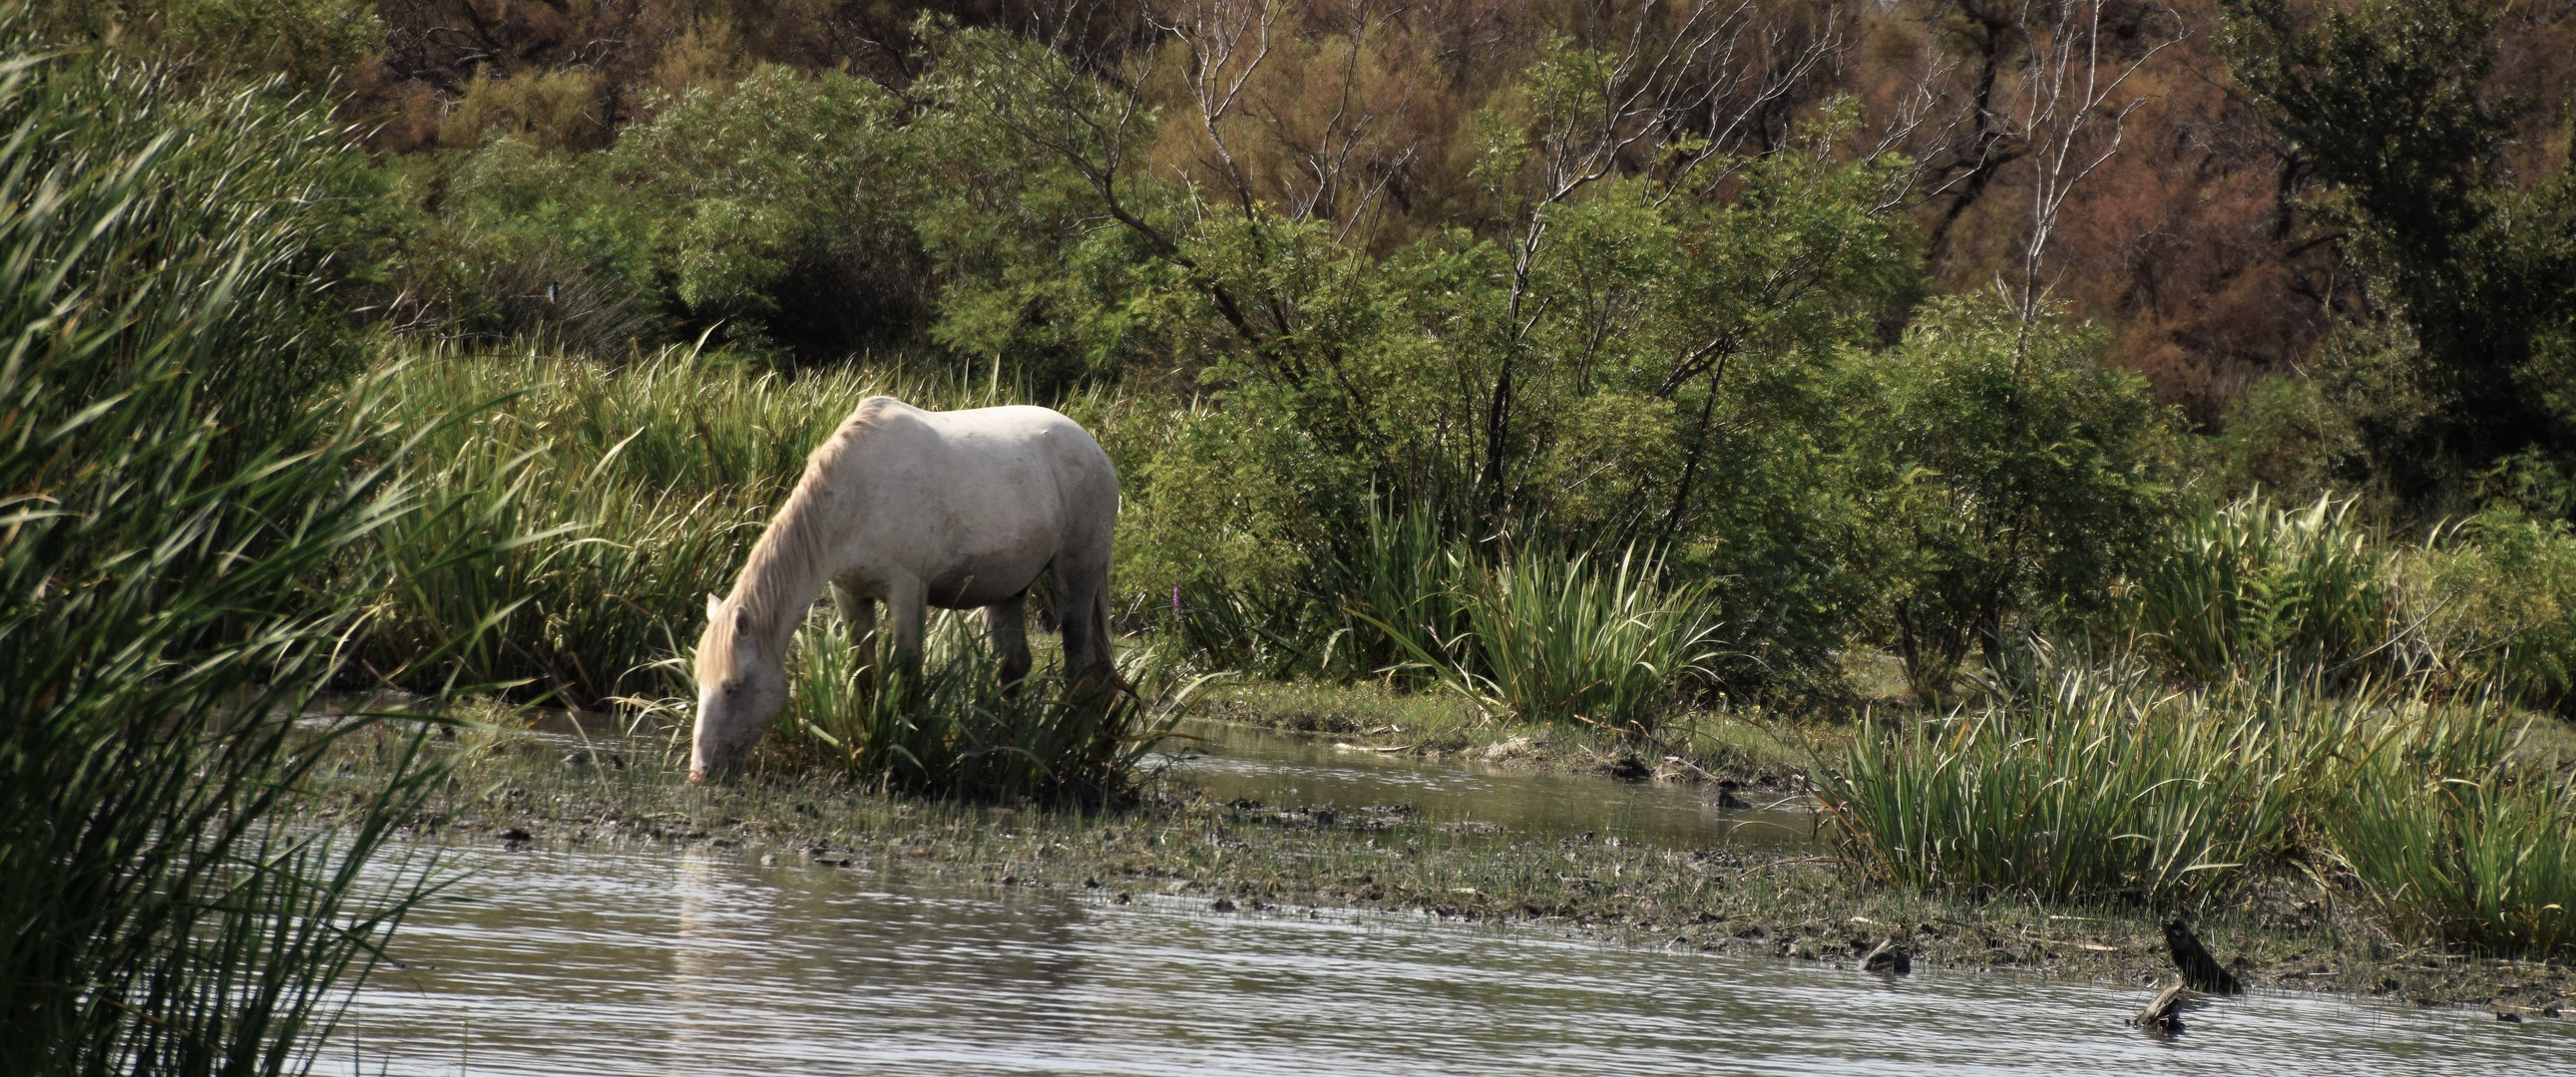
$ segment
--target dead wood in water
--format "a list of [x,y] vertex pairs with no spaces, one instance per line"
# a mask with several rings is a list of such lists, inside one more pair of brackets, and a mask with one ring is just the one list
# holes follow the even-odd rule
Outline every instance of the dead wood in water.
[[2169,1034],[2182,1031],[2185,1025],[2179,1017],[2180,1009],[2192,993],[2178,980],[2161,990],[2137,1016],[2128,1021],[2132,1026],[2151,1031]]

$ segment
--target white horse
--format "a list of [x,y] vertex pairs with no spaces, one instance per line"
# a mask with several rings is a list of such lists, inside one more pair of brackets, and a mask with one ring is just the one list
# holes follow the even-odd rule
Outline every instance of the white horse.
[[1114,466],[1089,433],[1057,411],[1028,405],[929,413],[884,396],[865,399],[808,461],[803,478],[755,545],[728,597],[708,596],[708,622],[694,656],[699,703],[689,778],[695,782],[726,773],[760,739],[787,701],[784,653],[807,609],[827,583],[865,666],[874,658],[877,601],[887,604],[892,668],[917,670],[926,606],[984,610],[1005,685],[1017,684],[1031,668],[1024,622],[1026,594],[1041,571],[1052,565],[1066,671],[1079,685],[1096,676],[1115,684],[1107,636],[1107,588],[1119,492]]

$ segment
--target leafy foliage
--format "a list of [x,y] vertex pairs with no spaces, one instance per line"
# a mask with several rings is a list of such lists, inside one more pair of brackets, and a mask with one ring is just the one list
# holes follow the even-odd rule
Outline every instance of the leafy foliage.
[[2525,102],[2497,100],[2484,84],[2495,62],[2494,30],[2502,8],[2467,0],[2381,0],[2309,18],[2281,0],[2232,0],[2226,4],[2230,66],[2331,188],[2307,209],[2322,225],[2343,230],[2350,255],[2420,349],[2408,374],[2434,411],[2422,425],[2380,425],[2365,431],[2377,462],[2405,498],[2420,505],[2440,498],[2444,486],[2504,464],[2518,471],[2524,497],[2548,513],[2566,512],[2576,419],[2551,392],[2563,382],[2576,306],[2576,178],[2564,155],[2529,188],[2515,187],[2499,169],[2499,151]]
[[2478,515],[2413,560],[2410,602],[2423,610],[2414,616],[2428,624],[2426,632],[2478,682],[2492,682],[2511,699],[2566,715],[2576,704],[2576,536],[2563,521],[2537,521],[2501,507]]
[[2155,410],[2132,375],[2100,366],[2096,343],[2079,327],[2051,319],[2025,323],[1992,300],[1937,300],[1900,343],[1866,365],[1881,387],[1859,427],[1857,482],[1885,557],[1894,640],[1914,690],[1928,702],[1939,699],[1971,644],[1981,644],[1990,661],[2001,654],[2008,618],[2018,613],[2083,612],[2102,603],[2114,576],[2145,548],[2164,512]]

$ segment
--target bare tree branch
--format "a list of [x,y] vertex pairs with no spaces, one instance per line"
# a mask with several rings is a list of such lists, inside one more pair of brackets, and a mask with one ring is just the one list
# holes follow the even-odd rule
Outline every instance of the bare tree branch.
[[[2063,207],[2071,193],[2123,147],[2126,120],[2145,100],[2137,97],[2113,108],[2108,105],[2123,85],[2157,54],[2187,36],[2177,17],[2174,35],[2153,45],[2105,79],[2099,42],[2102,0],[2055,0],[2054,23],[2049,39],[2034,48],[2034,66],[2018,127],[2034,161],[2029,231],[2022,254],[2019,306],[2024,320],[2034,318],[2055,282],[2042,283],[2045,258]],[[2086,141],[2097,119],[2108,123],[2107,142]]]

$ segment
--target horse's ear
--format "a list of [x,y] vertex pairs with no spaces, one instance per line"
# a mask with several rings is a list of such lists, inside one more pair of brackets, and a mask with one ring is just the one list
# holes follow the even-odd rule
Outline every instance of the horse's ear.
[[707,596],[707,616],[710,623],[718,622],[722,617],[722,599],[710,592]]

